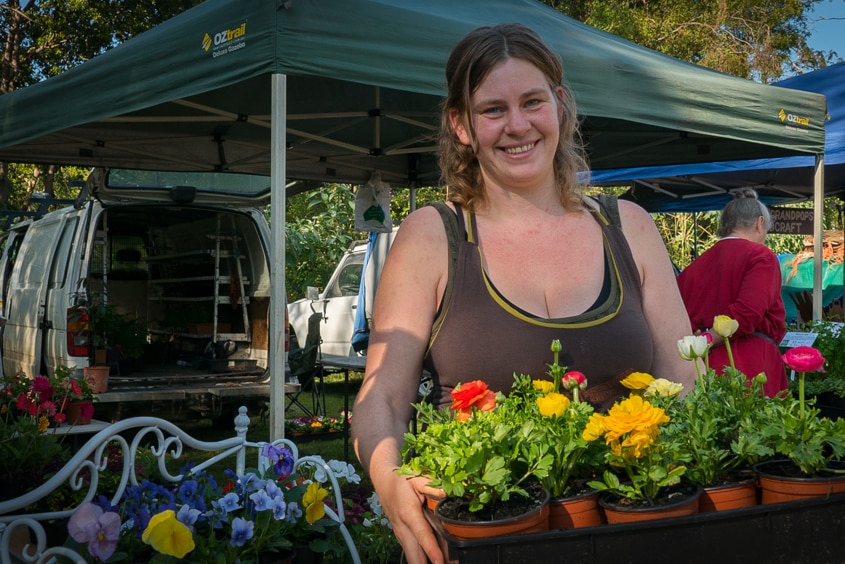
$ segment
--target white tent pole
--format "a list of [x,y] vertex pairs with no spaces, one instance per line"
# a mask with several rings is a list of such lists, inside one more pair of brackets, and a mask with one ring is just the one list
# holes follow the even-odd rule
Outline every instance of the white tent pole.
[[824,154],[817,154],[815,159],[814,178],[814,258],[813,281],[813,306],[812,316],[815,321],[822,319],[822,286],[823,262],[822,258],[823,240],[824,185]]
[[270,255],[271,295],[269,357],[270,391],[270,432],[269,441],[284,437],[285,407],[285,344],[284,337],[286,300],[285,260],[286,160],[286,75],[273,73],[271,84],[271,179],[271,244]]

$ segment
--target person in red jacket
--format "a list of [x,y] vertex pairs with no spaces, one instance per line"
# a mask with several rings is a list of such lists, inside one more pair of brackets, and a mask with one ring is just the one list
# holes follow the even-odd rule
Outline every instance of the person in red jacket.
[[[781,295],[782,278],[779,262],[776,256],[764,243],[772,222],[768,209],[758,199],[755,190],[748,188],[737,191],[722,212],[718,232],[721,239],[678,275],[677,282],[689,316],[693,331],[697,334],[707,332],[712,326],[715,315],[727,315],[740,323],[737,332],[729,339],[736,367],[750,379],[761,372],[766,374],[765,394],[772,396],[787,388],[788,382],[778,346],[786,333],[785,310]],[[709,331],[713,338],[713,346],[709,355],[709,366],[720,373],[729,362],[724,340],[713,331]]]

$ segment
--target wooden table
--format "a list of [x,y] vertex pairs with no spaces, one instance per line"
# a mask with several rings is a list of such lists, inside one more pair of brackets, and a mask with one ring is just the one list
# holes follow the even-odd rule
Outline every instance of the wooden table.
[[336,355],[322,354],[320,358],[320,362],[326,370],[337,372],[343,372],[344,376],[344,417],[343,426],[344,448],[344,461],[349,463],[349,457],[348,453],[349,447],[349,377],[349,372],[364,372],[367,358],[364,356],[340,356]]

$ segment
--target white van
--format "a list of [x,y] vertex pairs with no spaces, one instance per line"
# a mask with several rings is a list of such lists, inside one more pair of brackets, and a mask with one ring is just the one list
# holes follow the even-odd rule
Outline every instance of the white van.
[[292,339],[296,340],[301,347],[306,341],[308,329],[308,320],[313,313],[321,313],[323,318],[320,327],[321,344],[320,351],[324,354],[343,356],[354,356],[358,354],[353,348],[351,342],[354,331],[361,281],[365,279],[366,299],[365,297],[366,318],[371,321],[372,317],[372,305],[384,261],[398,229],[397,225],[390,233],[379,233],[365,273],[364,268],[367,241],[356,241],[351,244],[340,260],[322,293],[315,288],[308,288],[310,296],[290,303],[287,307]]
[[[110,364],[109,391],[98,396],[97,413],[108,406],[125,410],[129,402],[152,402],[209,416],[229,414],[228,406],[254,402],[262,407],[269,396],[267,368],[269,342],[268,319],[270,302],[269,227],[261,208],[271,196],[268,177],[217,173],[180,173],[95,169],[74,204],[16,223],[1,235],[3,248],[0,258],[0,296],[6,324],[2,331],[2,360],[4,373],[53,374],[57,365],[72,366],[79,371],[96,362]],[[106,354],[97,362],[97,348]]]

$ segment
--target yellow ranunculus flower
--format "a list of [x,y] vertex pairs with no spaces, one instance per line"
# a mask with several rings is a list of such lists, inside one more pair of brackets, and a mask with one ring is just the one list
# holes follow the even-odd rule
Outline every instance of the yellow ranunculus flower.
[[325,516],[325,508],[323,501],[328,495],[327,490],[321,487],[318,482],[311,482],[303,495],[302,502],[306,512],[306,519],[308,523],[312,524]]
[[553,392],[554,388],[554,382],[547,380],[533,380],[532,383],[534,389],[546,394]]
[[713,326],[713,330],[723,338],[729,338],[738,330],[739,326],[738,321],[735,320],[726,315],[717,315],[714,319]]
[[587,441],[594,441],[601,437],[605,432],[604,420],[606,416],[596,413],[591,414],[589,419],[582,434],[582,438]]
[[604,420],[607,438],[611,440],[618,439],[632,432],[651,432],[663,423],[669,422],[669,418],[663,409],[652,405],[640,396],[634,395],[614,405],[609,411]]
[[570,400],[563,394],[553,392],[541,397],[537,398],[536,402],[541,415],[545,417],[550,417],[554,416],[559,417],[563,415],[570,405]]
[[172,510],[166,510],[153,516],[142,535],[142,541],[152,546],[154,550],[162,554],[173,556],[179,560],[196,548],[190,529],[185,525],[176,519],[176,513]]
[[641,372],[633,372],[619,382],[624,386],[632,390],[645,390],[655,378],[649,374]]
[[38,431],[42,433],[46,432],[49,427],[49,420],[47,417],[42,415],[37,420]]
[[679,383],[670,381],[662,378],[658,378],[653,381],[646,389],[643,393],[644,397],[653,397],[672,398],[678,395],[683,389],[683,385]]

